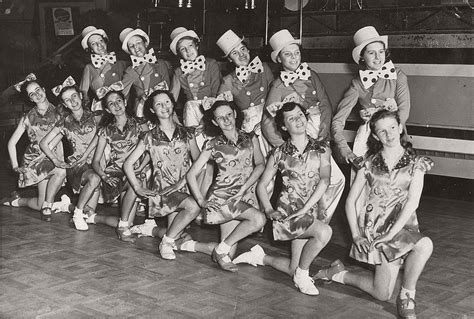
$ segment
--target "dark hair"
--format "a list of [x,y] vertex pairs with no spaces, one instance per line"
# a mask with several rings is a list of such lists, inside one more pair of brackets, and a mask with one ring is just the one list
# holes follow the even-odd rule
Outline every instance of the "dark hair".
[[[101,120],[99,124],[99,126],[103,127],[107,126],[115,121],[115,117],[105,110],[109,107],[107,107],[107,101],[109,96],[113,94],[117,94],[118,95],[122,98],[125,103],[126,99],[122,91],[116,91],[110,90],[112,91],[107,92],[103,98],[101,100],[102,107],[104,111]],[[125,108],[128,116],[127,108]]]
[[[43,90],[44,87],[41,82],[37,79],[35,80],[25,81],[25,82],[21,84],[20,91],[21,95],[24,97],[27,102],[32,102],[29,97],[27,92],[27,88],[30,84],[34,83],[38,84]],[[46,95],[46,90],[45,93]]]
[[70,86],[66,86],[61,89],[58,95],[58,96],[62,102],[63,99],[62,96],[66,91],[71,90],[71,89],[76,91],[77,93],[81,93],[81,92],[78,87],[77,85],[74,85]]
[[176,108],[177,104],[171,92],[164,90],[155,90],[146,100],[144,106],[144,115],[147,120],[154,124],[159,123],[159,120],[156,115],[152,112],[154,103],[154,97],[158,95],[163,94],[167,95],[171,101],[173,105],[173,112]]
[[307,119],[308,115],[306,110],[301,104],[294,102],[287,102],[283,104],[283,106],[276,112],[275,121],[276,125],[282,137],[285,141],[289,138],[289,133],[281,128],[285,126],[284,121],[284,112],[289,112],[293,110],[298,106],[305,116]]
[[363,57],[364,54],[366,50],[366,48],[369,44],[378,42],[383,44],[385,51],[385,63],[389,62],[391,59],[391,54],[389,49],[387,48],[385,48],[385,43],[381,41],[376,41],[369,43],[361,50],[359,60],[359,64],[362,68],[366,69],[367,67],[367,65]]
[[217,136],[221,133],[221,129],[211,121],[216,119],[214,113],[218,107],[227,105],[234,111],[236,112],[236,116],[235,125],[238,130],[240,130],[242,125],[243,119],[243,115],[242,113],[235,103],[235,102],[231,101],[219,100],[214,103],[211,108],[205,111],[203,117],[204,127],[204,131],[206,135],[213,137]]
[[[367,156],[373,155],[378,153],[383,147],[382,143],[374,138],[372,134],[375,134],[375,126],[378,121],[385,118],[394,118],[398,124],[402,124],[401,123],[399,115],[397,111],[394,112],[383,109],[373,114],[369,122],[370,129],[372,133],[369,136],[367,142],[368,149]],[[415,152],[412,147],[411,143],[407,141],[404,141],[404,137],[406,133],[404,129],[400,135],[400,139],[402,147],[403,147],[409,151],[409,153],[414,154]]]
[[[97,35],[101,36],[104,41],[106,45],[108,45],[108,41],[109,41],[107,36],[102,36],[104,35],[97,33],[92,34],[91,36],[93,35]],[[88,53],[93,53],[89,45],[89,41],[90,37],[89,37],[87,41],[87,48],[84,50]]]
[[183,36],[176,44],[176,51],[181,58],[182,58],[181,54],[178,48],[179,44],[184,40],[192,40],[198,51],[199,51],[199,46],[200,42],[199,38],[197,38],[189,36]]

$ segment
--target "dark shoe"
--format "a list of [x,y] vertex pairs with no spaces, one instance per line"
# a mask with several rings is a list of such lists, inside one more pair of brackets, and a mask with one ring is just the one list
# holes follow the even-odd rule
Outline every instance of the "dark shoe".
[[228,254],[218,254],[214,248],[211,257],[214,262],[218,263],[220,267],[224,270],[232,272],[236,272],[238,271],[238,267],[233,263],[232,262]]
[[51,214],[52,212],[51,207],[45,207],[41,209],[41,218],[43,221],[50,222],[51,220]]
[[5,206],[12,206],[12,202],[17,199],[20,199],[20,196],[18,192],[17,191],[13,191],[10,195],[10,196],[5,197],[0,200],[2,205]]
[[[399,318],[408,319],[416,319],[416,315],[415,310],[416,304],[414,299],[410,298],[409,294],[408,293],[406,294],[407,298],[408,299],[401,299],[400,296],[397,296],[396,305],[397,303],[397,310]],[[408,306],[411,304],[409,303],[413,303],[413,309],[408,309]]]
[[332,262],[330,266],[322,269],[315,275],[313,277],[314,281],[319,279],[324,280],[331,280],[334,275],[344,270],[345,268],[343,263],[338,259],[333,262]]
[[136,238],[132,233],[130,230],[130,227],[117,227],[115,231],[119,239],[126,242],[135,242]]

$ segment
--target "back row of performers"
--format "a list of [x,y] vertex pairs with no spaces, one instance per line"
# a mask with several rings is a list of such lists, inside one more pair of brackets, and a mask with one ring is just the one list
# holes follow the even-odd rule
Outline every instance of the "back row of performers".
[[[255,265],[270,265],[292,276],[296,287],[305,294],[317,295],[318,291],[309,275],[309,266],[331,237],[331,229],[328,225],[343,191],[345,178],[332,157],[329,142],[331,136],[345,161],[359,168],[346,207],[354,243],[350,255],[358,260],[377,265],[375,274],[351,274],[337,261],[314,277],[353,284],[380,299],[390,298],[401,262],[407,262],[398,310],[406,314],[414,313],[414,294],[416,282],[431,252],[431,241],[419,233],[415,212],[423,185],[423,174],[433,166],[428,158],[415,156],[404,140],[406,122],[410,108],[407,78],[389,59],[387,36],[380,36],[372,26],[362,28],[354,34],[353,59],[361,68],[333,115],[329,99],[317,73],[301,60],[300,42],[284,29],[270,37],[271,59],[281,66],[280,76],[274,79],[269,67],[257,57],[251,59],[246,43],[231,30],[223,34],[216,43],[236,69],[222,79],[217,62],[198,54],[199,38],[195,32],[181,27],[171,33],[171,51],[180,57],[180,65],[170,78],[167,64],[156,57],[149,45],[149,36],[141,30],[128,28],[119,34],[123,50],[131,56],[132,65],[128,67],[107,49],[107,34],[91,25],[83,30],[82,47],[91,52],[91,63],[86,66],[79,88],[70,78],[52,90],[65,106],[56,108],[47,99],[45,90],[33,74],[16,86],[34,106],[20,121],[8,144],[13,169],[19,173],[19,187],[38,186],[38,198],[21,198],[16,191],[2,204],[14,206],[26,206],[41,211],[42,219],[49,221],[53,210],[66,210],[70,202],[66,199],[53,205],[55,196],[66,178],[79,198],[73,208],[73,223],[78,230],[87,230],[90,223],[104,223],[114,227],[120,240],[133,241],[137,234],[161,237],[159,252],[163,259],[176,259],[174,250],[197,251],[210,254],[223,270],[237,272],[237,263],[246,262]],[[291,258],[268,256],[258,245],[232,261],[238,241],[264,227],[266,217],[273,221],[274,240],[292,240]],[[205,223],[221,225],[220,243],[195,242],[183,229],[199,215]],[[353,151],[349,148],[343,134],[346,118],[358,101],[362,107],[360,113],[363,123],[358,130]],[[105,203],[119,200],[120,217],[98,215],[95,210],[100,196]],[[148,198],[148,218],[144,224],[132,227],[138,198]],[[16,144],[26,130],[31,141],[24,155],[22,166],[18,165]],[[277,171],[283,177],[276,210],[269,201]],[[176,99],[182,89],[186,98],[181,125],[175,113]],[[70,143],[74,153],[65,161],[61,141],[64,136]],[[168,228],[157,228],[154,218],[168,217]],[[135,101],[127,101],[131,88],[135,90]],[[90,89],[96,98],[86,107]],[[134,116],[127,114],[131,102]]]

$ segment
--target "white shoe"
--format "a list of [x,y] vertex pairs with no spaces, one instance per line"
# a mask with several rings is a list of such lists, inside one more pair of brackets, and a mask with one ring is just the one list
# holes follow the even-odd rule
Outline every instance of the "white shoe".
[[144,223],[140,225],[136,225],[132,227],[131,227],[130,231],[133,233],[138,234],[142,236],[146,236],[153,237],[152,233],[154,228],[158,226],[157,225],[154,219],[146,219]]
[[314,284],[314,280],[308,275],[305,276],[301,275],[296,275],[296,272],[294,276],[293,275],[293,280],[295,285],[302,293],[315,296],[315,295],[319,295],[319,290],[316,288]]
[[232,262],[235,264],[242,263],[246,263],[256,267],[259,265],[263,266],[263,259],[265,255],[265,253],[263,249],[260,245],[254,245],[250,250],[250,251],[244,253],[235,258]]
[[64,193],[61,197],[61,201],[57,202],[54,202],[52,206],[52,211],[56,213],[59,212],[68,212],[69,214],[69,209],[71,202],[70,198],[65,194]]
[[159,252],[162,258],[166,260],[172,260],[177,259],[173,250],[174,242],[170,243],[166,243],[162,240],[159,246]]
[[85,216],[85,220],[87,224],[96,224],[95,221],[95,217],[97,214],[95,213],[91,213],[93,214],[88,214]]
[[84,218],[87,217],[83,214],[79,215],[80,214],[75,214],[73,217],[73,221],[76,229],[82,231],[88,230],[88,225],[85,220]]

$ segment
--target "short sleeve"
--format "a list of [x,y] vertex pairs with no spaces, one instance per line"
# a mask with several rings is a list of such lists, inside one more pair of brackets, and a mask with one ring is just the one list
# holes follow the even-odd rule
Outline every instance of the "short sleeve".
[[280,147],[277,147],[272,149],[269,156],[273,156],[274,160],[274,168],[277,168],[281,160],[282,156],[282,152]]
[[417,156],[415,160],[414,169],[415,170],[419,169],[420,170],[424,173],[425,173],[431,170],[434,165],[434,163],[429,157],[421,156]]

